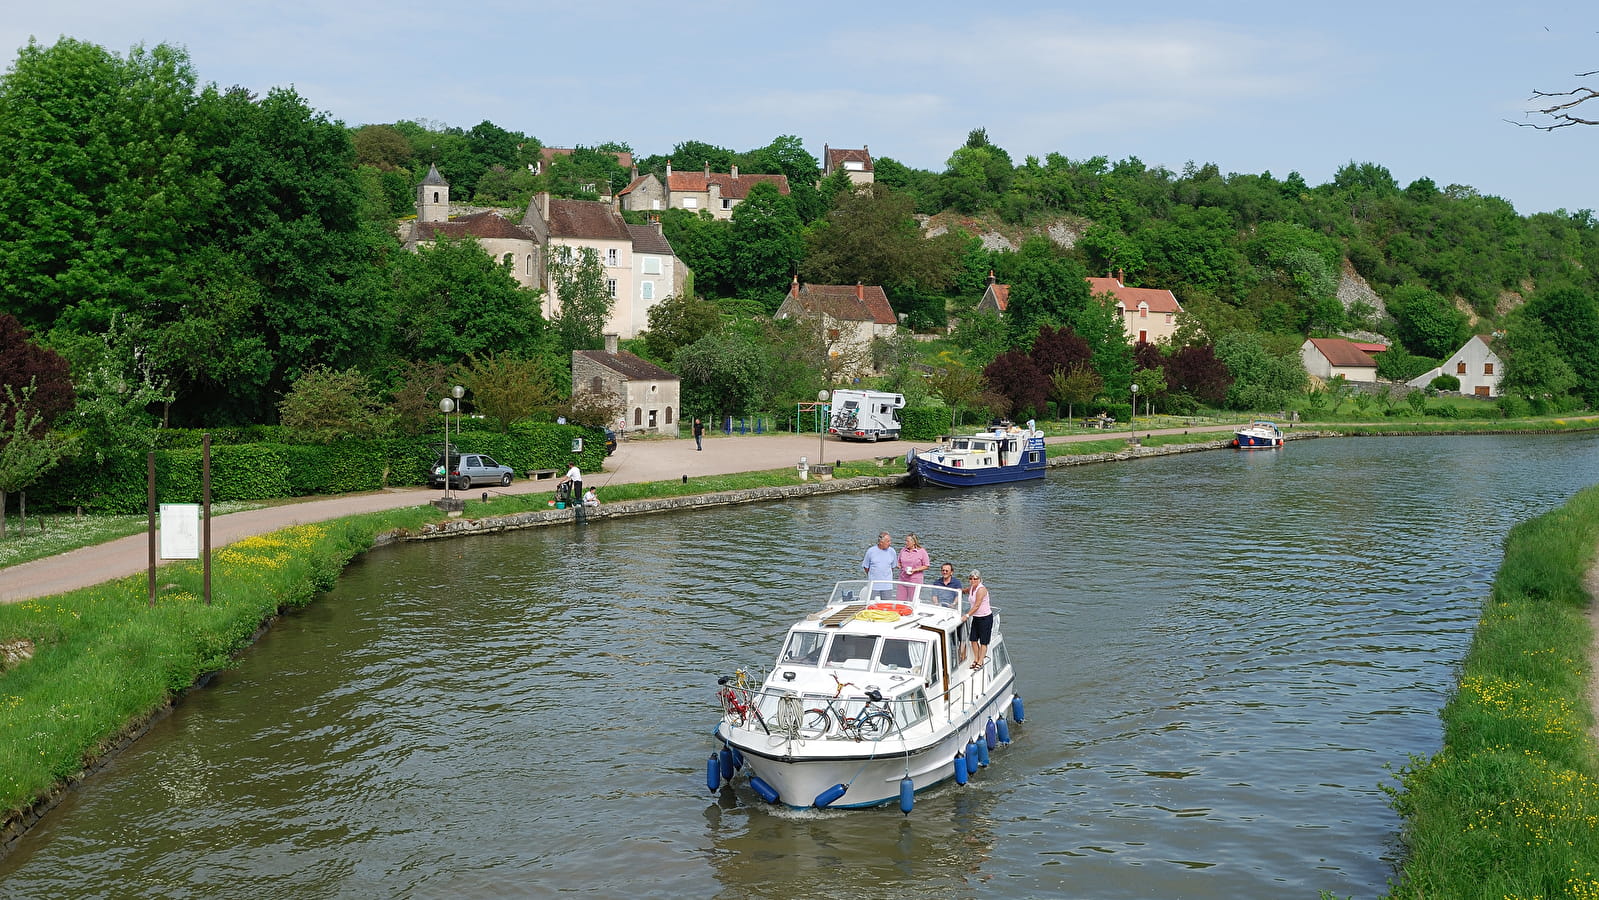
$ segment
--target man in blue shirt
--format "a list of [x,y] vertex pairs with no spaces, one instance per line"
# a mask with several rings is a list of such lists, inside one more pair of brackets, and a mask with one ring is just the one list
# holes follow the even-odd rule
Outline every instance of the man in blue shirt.
[[944,606],[951,608],[958,608],[960,596],[965,587],[959,578],[954,576],[952,564],[945,563],[941,565],[939,578],[929,584],[926,594]]
[[897,554],[892,548],[892,537],[887,531],[880,533],[877,543],[867,550],[861,565],[866,575],[872,581],[868,588],[873,602],[885,602],[894,600],[893,571],[897,564]]

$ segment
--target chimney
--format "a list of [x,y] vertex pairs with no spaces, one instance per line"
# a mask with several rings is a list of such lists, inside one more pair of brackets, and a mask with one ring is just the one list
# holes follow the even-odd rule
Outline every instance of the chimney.
[[797,300],[800,287],[796,272],[792,279],[789,295]]
[[618,352],[619,338],[619,334],[613,333],[608,333],[603,335],[605,352],[609,354],[615,354]]
[[1116,279],[1119,285],[1125,286],[1125,277],[1123,269],[1119,268],[1116,271]]
[[639,176],[638,172],[639,172],[637,164],[634,164],[631,168],[631,179],[636,181]]
[[704,175],[708,181],[710,174],[710,169],[709,162],[707,159],[704,163]]
[[666,165],[665,169],[667,178],[670,179],[672,174],[672,170],[671,159],[666,160]]
[[830,154],[830,149],[828,144],[824,142],[824,153],[822,159],[824,171],[824,176],[831,173]]
[[864,302],[864,288],[862,283],[858,281],[855,287],[855,291],[857,300]]
[[997,282],[997,279],[993,270],[990,270],[986,280],[986,283],[991,286]]
[[739,176],[739,170],[737,165],[732,165],[730,174],[732,179],[736,180]]
[[538,208],[540,216],[546,225],[548,224],[550,215],[549,207],[550,201],[550,194],[547,190],[535,195],[535,202]]

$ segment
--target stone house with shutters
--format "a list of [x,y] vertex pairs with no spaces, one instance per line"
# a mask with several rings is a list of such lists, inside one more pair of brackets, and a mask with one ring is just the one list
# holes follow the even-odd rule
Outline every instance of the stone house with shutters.
[[857,186],[873,184],[875,177],[873,164],[869,149],[864,146],[860,149],[834,149],[824,144],[822,177],[825,178],[837,170],[841,169],[847,172],[850,179]]
[[681,417],[680,396],[680,379],[674,374],[627,352],[618,350],[618,334],[605,334],[605,350],[581,350],[572,352],[572,383],[574,392],[610,393],[623,401],[622,423],[626,430],[652,432],[677,436]]

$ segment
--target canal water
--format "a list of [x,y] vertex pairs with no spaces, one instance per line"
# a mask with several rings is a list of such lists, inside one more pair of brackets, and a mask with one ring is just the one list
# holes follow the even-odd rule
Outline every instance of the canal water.
[[[1599,480],[1599,438],[1555,436],[1316,440],[1256,453],[1212,452],[1052,471],[1045,483],[962,492],[887,490],[382,549],[357,561],[328,596],[277,624],[245,657],[69,798],[0,865],[4,897],[531,897],[855,898],[884,896],[1162,898],[1378,896],[1391,876],[1398,822],[1380,788],[1409,757],[1438,749],[1437,711],[1449,694],[1509,528]],[[946,785],[917,797],[915,811],[791,811],[766,806],[744,787],[712,797],[703,785],[716,677],[740,664],[766,665],[791,621],[817,608],[834,580],[855,576],[863,550],[881,529],[918,532],[936,560],[984,569],[1010,642],[1028,719],[969,786]]]

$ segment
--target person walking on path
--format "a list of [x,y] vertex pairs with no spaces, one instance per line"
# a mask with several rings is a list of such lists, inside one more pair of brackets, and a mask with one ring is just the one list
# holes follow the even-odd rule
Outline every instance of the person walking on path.
[[876,544],[867,549],[861,565],[871,582],[868,589],[873,602],[893,600],[893,570],[897,564],[897,555],[892,548],[892,538],[889,532],[880,533]]
[[928,553],[920,544],[916,534],[908,533],[904,541],[904,548],[898,553],[898,563],[901,574],[900,582],[907,582],[897,585],[897,600],[901,603],[910,603],[917,589],[910,584],[922,584],[924,580],[924,573],[930,565],[930,559]]
[[704,429],[701,418],[696,417],[693,422],[692,427],[692,434],[696,444],[696,450],[699,451],[703,450],[702,441]]

